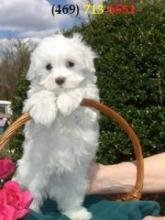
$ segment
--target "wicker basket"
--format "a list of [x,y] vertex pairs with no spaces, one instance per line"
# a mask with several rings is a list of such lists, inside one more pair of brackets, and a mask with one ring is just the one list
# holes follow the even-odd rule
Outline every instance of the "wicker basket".
[[[135,185],[131,192],[124,194],[117,195],[115,196],[116,198],[124,201],[127,200],[137,200],[141,198],[143,185],[144,173],[144,168],[142,151],[140,143],[138,138],[133,130],[129,125],[126,120],[122,118],[119,114],[110,108],[100,103],[93,100],[88,99],[84,99],[81,103],[81,106],[91,107],[96,109],[103,113],[107,116],[111,118],[120,125],[120,126],[128,135],[132,143],[136,160],[137,172]],[[29,113],[25,113],[19,118],[11,125],[8,128],[0,139],[0,151],[2,151],[5,147],[9,141],[11,137],[15,134],[18,129],[28,121],[31,119],[30,115]],[[106,198],[112,198],[112,195],[106,195]]]

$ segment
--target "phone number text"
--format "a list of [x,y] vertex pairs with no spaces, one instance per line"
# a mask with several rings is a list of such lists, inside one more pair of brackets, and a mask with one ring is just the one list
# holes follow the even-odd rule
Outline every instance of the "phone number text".
[[[129,4],[123,3],[125,4],[110,4],[110,5],[106,7],[105,5],[101,4],[97,6],[96,6],[93,4],[84,4],[83,11],[84,9],[84,13],[86,16],[90,14],[95,15],[100,15],[104,13],[108,13],[112,15],[123,14],[127,14],[134,15],[135,13],[135,6],[133,3]],[[57,14],[72,14],[76,16],[78,16],[80,13],[80,9],[79,5],[75,4],[67,4],[63,6],[61,5],[53,5],[52,8],[52,15],[54,16]]]

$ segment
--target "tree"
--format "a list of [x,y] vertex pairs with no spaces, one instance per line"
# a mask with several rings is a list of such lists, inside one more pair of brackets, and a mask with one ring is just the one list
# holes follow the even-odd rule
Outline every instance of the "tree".
[[30,50],[29,46],[25,43],[21,41],[17,40],[18,41],[13,41],[4,48],[2,49],[1,50],[2,59],[0,65],[0,99],[4,99],[9,100],[11,99],[11,96],[15,88],[17,79],[22,73],[23,72],[26,70],[29,63],[28,61],[29,59]]

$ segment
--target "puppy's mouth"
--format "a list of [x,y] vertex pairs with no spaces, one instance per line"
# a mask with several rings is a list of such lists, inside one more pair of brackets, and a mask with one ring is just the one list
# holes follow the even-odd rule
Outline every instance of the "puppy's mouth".
[[47,77],[46,79],[40,82],[40,85],[44,87],[45,89],[53,91],[59,93],[65,91],[67,91],[75,89],[83,84],[84,81],[84,77],[80,76],[75,75],[77,76],[73,76],[69,78],[63,76],[59,76],[55,78],[52,76]]
[[67,91],[77,88],[76,86],[69,86],[63,85],[59,85],[53,90],[58,91]]

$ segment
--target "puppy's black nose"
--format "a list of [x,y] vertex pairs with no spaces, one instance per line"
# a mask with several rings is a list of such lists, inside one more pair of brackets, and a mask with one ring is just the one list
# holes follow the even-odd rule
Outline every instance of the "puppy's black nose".
[[55,79],[55,82],[59,85],[60,85],[64,84],[65,80],[65,78],[63,77],[59,77]]

